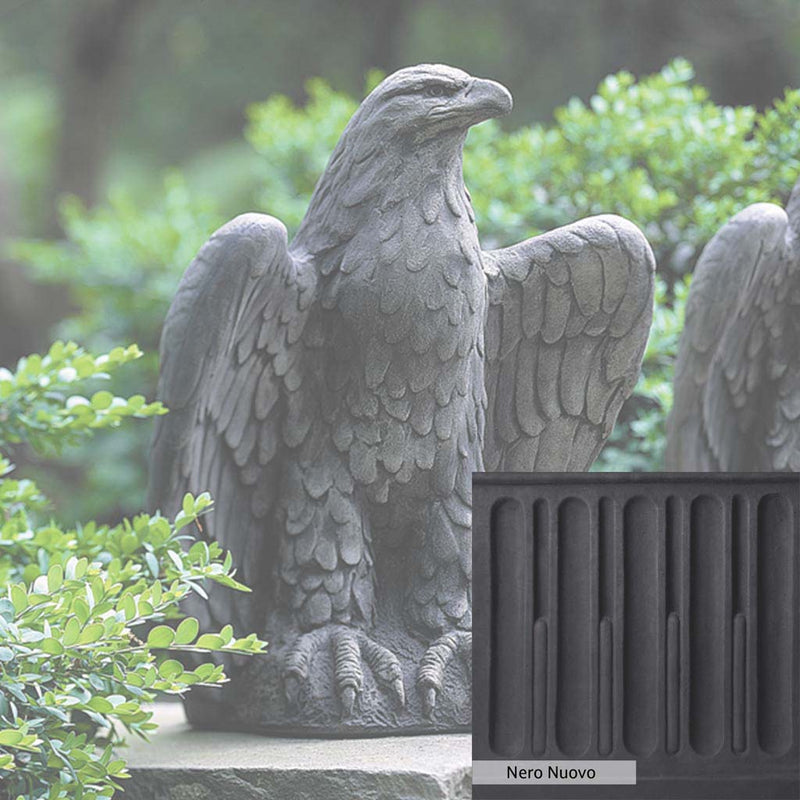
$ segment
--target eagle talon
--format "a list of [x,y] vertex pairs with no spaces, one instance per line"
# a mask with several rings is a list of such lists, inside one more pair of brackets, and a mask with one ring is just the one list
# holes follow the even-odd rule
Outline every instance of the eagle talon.
[[428,719],[432,719],[434,714],[438,697],[444,691],[446,671],[454,656],[459,655],[465,663],[469,666],[472,644],[472,631],[451,631],[435,640],[428,648],[420,663],[417,679],[418,688],[422,696],[423,712]]
[[284,678],[284,691],[287,702],[291,705],[296,704],[299,694],[301,686],[301,682],[295,674],[287,674]]
[[437,689],[432,686],[426,688],[423,695],[423,712],[427,719],[432,719],[435,709],[437,694]]
[[362,693],[364,678],[364,664],[368,666],[377,684],[383,687],[395,700],[400,707],[405,706],[405,692],[400,664],[394,653],[376,642],[362,631],[339,625],[332,625],[301,635],[286,656],[284,667],[284,685],[287,701],[292,704],[297,702],[301,687],[310,681],[312,661],[322,645],[328,643],[331,649],[334,682],[341,707],[343,720],[353,716],[357,700]]
[[349,686],[342,690],[340,697],[340,700],[342,704],[342,717],[346,719],[351,717],[353,714],[354,707],[357,694],[355,687]]

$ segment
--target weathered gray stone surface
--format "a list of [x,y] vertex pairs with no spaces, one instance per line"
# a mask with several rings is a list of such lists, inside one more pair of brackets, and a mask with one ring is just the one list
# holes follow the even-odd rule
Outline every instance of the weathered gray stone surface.
[[152,455],[150,505],[172,516],[186,492],[210,491],[217,505],[198,533],[228,548],[250,595],[212,586],[208,604],[194,598],[187,609],[209,631],[231,623],[240,634],[256,631],[271,644],[267,656],[227,667],[232,679],[222,692],[192,691],[186,704],[196,725],[286,733],[347,736],[468,730],[471,717],[471,477],[474,470],[586,470],[597,456],[638,376],[652,315],[654,256],[641,230],[611,214],[589,218],[507,248],[483,251],[462,172],[462,148],[470,126],[511,110],[511,96],[503,86],[444,65],[419,65],[390,75],[366,98],[347,125],[311,198],[306,216],[290,244],[282,222],[262,214],[242,214],[213,234],[182,278],[164,327],[159,395],[171,412],[158,420]]
[[800,178],[795,185],[786,208],[770,203],[758,203],[743,209],[721,228],[704,249],[695,268],[686,308],[686,318],[675,368],[673,407],[667,424],[666,468],[679,471],[731,471],[735,472],[800,471],[800,293]]
[[150,743],[132,740],[125,753],[133,777],[124,783],[126,800],[315,800],[462,800],[471,797],[471,736],[462,734],[451,734],[369,739],[287,739],[240,733],[198,731],[187,724],[180,704],[159,704],[156,718],[161,727]]

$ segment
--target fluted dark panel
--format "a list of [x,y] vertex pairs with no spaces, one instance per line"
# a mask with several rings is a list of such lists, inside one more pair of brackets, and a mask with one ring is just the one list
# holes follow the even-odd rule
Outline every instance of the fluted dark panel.
[[[798,781],[800,706],[800,546],[798,542],[798,481],[796,477],[709,475],[687,476],[522,476],[476,477],[475,514],[486,523],[474,532],[484,554],[474,565],[475,597],[486,598],[487,612],[477,606],[474,656],[477,717],[472,749],[479,759],[636,758],[638,775],[650,798],[793,798],[800,796]],[[547,787],[511,788],[491,797],[551,799]],[[638,796],[624,788],[595,786],[592,797],[617,799]]]

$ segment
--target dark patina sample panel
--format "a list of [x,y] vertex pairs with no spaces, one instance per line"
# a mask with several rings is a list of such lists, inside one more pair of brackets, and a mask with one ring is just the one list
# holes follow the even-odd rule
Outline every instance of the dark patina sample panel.
[[800,554],[797,474],[647,474],[475,474],[473,479],[474,633],[473,668],[473,759],[503,761],[636,760],[638,784],[597,786],[474,785],[475,798],[796,798],[800,793],[800,626]]

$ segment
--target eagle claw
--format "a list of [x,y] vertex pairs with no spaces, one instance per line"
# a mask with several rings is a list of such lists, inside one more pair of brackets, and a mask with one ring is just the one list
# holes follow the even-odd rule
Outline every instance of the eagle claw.
[[459,655],[468,667],[471,666],[472,638],[472,631],[451,631],[436,639],[428,648],[421,660],[417,677],[417,685],[422,697],[423,712],[428,719],[432,719],[434,714],[438,697],[443,692],[445,676],[448,666],[455,655]]
[[334,680],[344,719],[351,718],[363,688],[364,675],[363,666],[368,666],[376,682],[390,693],[401,708],[405,705],[405,691],[400,663],[394,653],[376,642],[360,630],[338,625],[330,625],[301,635],[286,656],[283,673],[286,698],[291,705],[297,702],[301,687],[308,683],[314,656],[322,645],[330,645],[333,663]]

